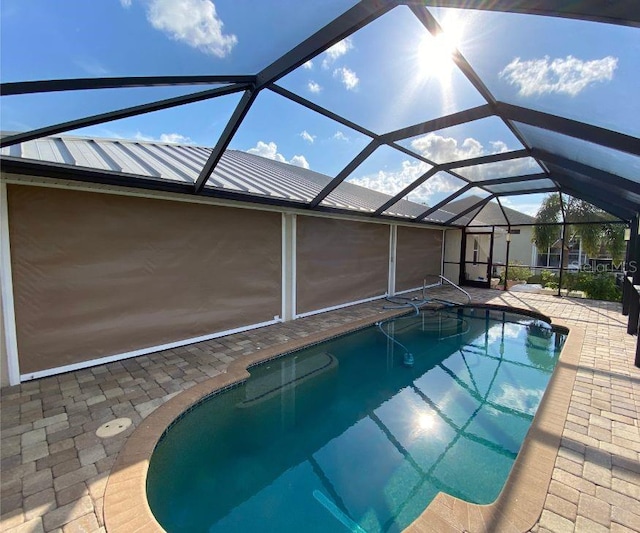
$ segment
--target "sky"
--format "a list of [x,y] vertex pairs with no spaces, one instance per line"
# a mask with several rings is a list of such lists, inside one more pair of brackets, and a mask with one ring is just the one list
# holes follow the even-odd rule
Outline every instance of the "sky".
[[[454,46],[462,53],[498,100],[572,118],[639,137],[640,42],[638,29],[556,18],[436,8],[431,11],[444,29],[444,37],[433,38],[406,6],[397,7],[279,80],[279,85],[380,134],[486,103],[450,59]],[[4,0],[0,5],[0,63],[3,82],[83,77],[256,73],[357,2],[353,0],[326,0],[322,2],[231,0],[104,0],[96,1]],[[274,92],[263,90],[231,142],[230,147],[335,176],[369,143],[369,137],[295,104]],[[206,86],[104,90],[1,97],[0,116],[2,131],[23,131],[84,116],[203,90]],[[79,130],[72,134],[213,146],[241,96],[229,96]],[[523,147],[501,119],[493,117],[400,141],[403,146],[439,164]],[[347,178],[351,182],[394,195],[432,166],[386,146],[379,148]],[[637,169],[637,161],[592,150],[593,146],[559,135],[547,138],[535,128],[522,129],[526,139],[552,146],[560,155],[587,157],[588,163],[606,170]],[[523,159],[457,171],[470,180],[542,172],[534,160]],[[409,200],[432,205],[459,189],[465,182],[440,172],[409,195]],[[540,195],[503,198],[503,204],[532,215],[538,210]],[[607,160],[615,160],[614,169],[607,168]]]

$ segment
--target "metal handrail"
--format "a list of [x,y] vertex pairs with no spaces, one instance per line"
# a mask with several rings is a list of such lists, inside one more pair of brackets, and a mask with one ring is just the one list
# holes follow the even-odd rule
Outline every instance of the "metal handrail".
[[471,296],[468,292],[461,288],[461,287],[442,275],[439,275],[439,278],[444,281],[448,283],[461,292],[465,295],[466,295],[468,299],[467,303],[471,303]]

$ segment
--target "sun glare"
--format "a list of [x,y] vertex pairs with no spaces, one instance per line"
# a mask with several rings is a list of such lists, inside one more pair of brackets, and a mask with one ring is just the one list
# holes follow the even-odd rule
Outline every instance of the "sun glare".
[[455,65],[452,58],[456,48],[454,40],[443,32],[436,37],[427,34],[418,45],[417,57],[420,73],[426,77],[435,77],[441,79],[449,77]]
[[434,77],[439,79],[444,82],[449,78],[455,66],[453,58],[462,40],[463,28],[462,21],[458,20],[455,21],[449,20],[443,25],[447,28],[434,37],[430,34],[426,34],[421,40],[418,45],[416,54],[419,70],[422,75],[426,77]]
[[417,424],[421,430],[426,431],[432,429],[435,423],[434,415],[430,413],[421,413],[417,419]]

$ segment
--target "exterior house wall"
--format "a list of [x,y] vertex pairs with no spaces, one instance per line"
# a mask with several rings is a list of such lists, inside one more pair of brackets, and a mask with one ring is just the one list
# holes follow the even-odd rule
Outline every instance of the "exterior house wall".
[[281,215],[277,213],[89,192],[17,185],[8,185],[8,207],[10,223],[11,260],[20,374],[37,376],[39,372],[86,362],[155,346],[199,338],[213,333],[271,321],[281,312]]
[[438,230],[403,227],[399,227],[397,235],[396,270],[396,280],[395,289],[400,292],[426,285],[430,285],[440,282],[439,278],[442,268],[442,246],[443,232]]
[[[3,311],[10,310],[12,331],[17,330],[17,340],[2,326],[2,386],[11,384],[196,342],[282,320],[279,316],[287,306],[289,318],[333,303],[349,305],[360,299],[383,296],[395,281],[395,274],[411,279],[414,267],[420,268],[420,286],[425,273],[436,276],[441,270],[443,230],[356,220],[340,215],[303,215],[300,211],[229,202],[102,187],[97,189],[83,184],[50,184],[12,179],[7,183],[3,174],[3,202],[5,243],[11,242],[11,252],[4,254],[5,271],[12,270],[8,284],[3,284]],[[309,248],[316,272],[329,257],[335,262],[333,275],[324,275],[323,298],[332,295],[327,301],[309,305],[288,296],[287,287],[297,296],[309,288],[296,248],[304,245],[303,231],[306,218],[317,228],[333,227],[333,232],[316,232]],[[353,227],[359,227],[360,244],[349,236]],[[394,265],[397,250],[402,263],[398,269]],[[363,277],[363,284],[353,283],[354,275]],[[294,221],[293,232],[282,220]]]
[[390,230],[388,225],[346,221],[324,218],[297,216],[296,264],[297,296],[297,314],[305,314],[351,302],[380,296],[386,294],[389,275],[389,234]]

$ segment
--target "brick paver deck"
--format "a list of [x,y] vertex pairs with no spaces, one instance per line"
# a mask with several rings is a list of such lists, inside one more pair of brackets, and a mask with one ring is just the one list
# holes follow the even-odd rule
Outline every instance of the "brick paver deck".
[[[103,498],[109,472],[126,439],[147,415],[176,394],[226,370],[230,362],[259,350],[381,313],[382,302],[378,301],[244,333],[2,389],[1,418],[1,532],[64,531],[104,531]],[[640,531],[640,370],[633,366],[636,338],[626,334],[626,323],[618,304],[540,295],[474,289],[473,300],[536,310],[586,332],[561,443],[543,511],[534,532]],[[132,418],[133,426],[116,437],[101,439],[94,432],[104,422],[121,417]]]

